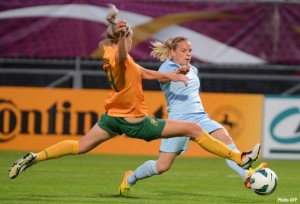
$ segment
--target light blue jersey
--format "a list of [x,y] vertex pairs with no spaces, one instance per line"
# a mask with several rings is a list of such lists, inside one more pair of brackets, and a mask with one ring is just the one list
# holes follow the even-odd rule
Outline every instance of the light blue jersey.
[[[186,76],[189,78],[187,88],[184,83],[180,82],[160,83],[160,86],[166,98],[168,106],[168,113],[172,115],[177,113],[182,114],[193,113],[197,113],[204,112],[204,110],[199,94],[200,82],[198,76],[198,69],[191,65],[189,73]],[[159,67],[159,72],[174,72],[180,66],[169,60],[167,60]]]
[[[200,82],[198,75],[198,70],[194,66],[190,66],[190,71],[186,75],[189,79],[187,87],[183,82],[176,82],[160,83],[161,88],[166,98],[168,107],[169,119],[178,120],[182,120],[194,122],[198,124],[206,131],[210,133],[216,130],[216,129],[223,128],[223,126],[217,122],[213,120],[211,120],[204,110],[199,94]],[[167,152],[172,152],[179,153],[187,151],[188,147],[189,137],[173,137],[175,138],[162,139],[161,142],[160,151]],[[167,60],[160,66],[159,71],[162,72],[174,72],[180,66],[169,60]]]

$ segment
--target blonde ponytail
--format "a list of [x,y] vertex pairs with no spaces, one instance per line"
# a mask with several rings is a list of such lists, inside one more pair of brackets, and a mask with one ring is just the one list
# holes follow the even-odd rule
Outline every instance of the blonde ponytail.
[[[114,4],[108,4],[108,6],[110,9],[106,17],[107,23],[108,21],[108,26],[105,33],[106,37],[106,39],[99,43],[102,44],[109,44],[118,43],[120,35],[119,31],[118,33],[117,30],[117,18],[118,10],[115,6]],[[130,30],[130,26],[127,24],[125,33],[126,37],[128,35]]]
[[110,8],[109,12],[106,17],[106,20],[110,23],[108,24],[115,25],[116,25],[116,17],[118,13],[118,9],[114,6],[116,5],[110,4],[108,4],[109,9]]
[[151,46],[152,52],[151,50],[150,56],[154,56],[153,57],[158,59],[162,62],[166,61],[167,60],[171,60],[172,58],[171,54],[171,50],[176,50],[177,46],[178,43],[184,41],[189,41],[186,37],[182,36],[178,36],[180,37],[170,38],[164,43],[164,44],[160,42],[157,41],[153,42],[150,43],[152,47]]
[[152,52],[151,50],[150,56],[152,56],[157,59],[158,59],[162,62],[167,61],[165,60],[169,60],[173,57],[171,56],[172,42],[172,38],[169,38],[164,44],[158,41],[152,42],[150,43],[152,47],[151,46]]

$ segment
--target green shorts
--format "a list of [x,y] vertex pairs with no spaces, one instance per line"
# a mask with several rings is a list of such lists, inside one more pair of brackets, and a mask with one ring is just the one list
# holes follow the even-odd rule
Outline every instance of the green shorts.
[[162,119],[158,119],[150,117],[147,117],[143,120],[137,123],[130,123],[123,119],[124,118],[117,117],[113,117],[106,114],[108,113],[104,113],[98,122],[98,126],[109,133],[109,134],[116,135],[126,134],[129,137],[141,139],[148,141],[154,140],[160,138],[162,132],[165,126],[166,121]]

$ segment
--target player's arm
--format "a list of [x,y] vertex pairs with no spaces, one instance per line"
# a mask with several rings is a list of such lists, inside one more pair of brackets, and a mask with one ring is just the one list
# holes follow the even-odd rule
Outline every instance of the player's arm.
[[[189,72],[190,68],[190,65],[181,65],[183,66],[179,66],[177,70],[176,68],[176,71],[169,72],[172,73],[181,74],[185,75]],[[159,79],[159,82],[163,83],[167,83],[171,81],[170,79]]]
[[128,22],[124,19],[120,19],[117,23],[117,28],[116,32],[120,35],[118,43],[118,51],[116,55],[116,59],[118,63],[119,64],[123,64],[126,59],[128,54],[128,50],[126,44],[126,38],[125,34],[127,23]]
[[188,79],[185,75],[181,74],[178,74],[174,72],[165,73],[152,70],[146,69],[140,66],[139,66],[141,70],[142,74],[142,78],[144,79],[151,80],[158,80],[156,79],[163,80],[167,80],[177,82],[181,81],[182,83],[183,81],[186,86],[188,85]]

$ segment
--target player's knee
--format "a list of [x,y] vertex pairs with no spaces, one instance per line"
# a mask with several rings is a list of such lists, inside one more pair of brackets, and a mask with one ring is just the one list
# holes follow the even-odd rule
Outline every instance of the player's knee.
[[159,163],[158,165],[157,163],[156,169],[157,167],[157,171],[160,175],[161,174],[169,170],[171,166],[171,164],[167,163]]
[[87,142],[88,141],[83,140],[79,140],[79,150],[78,154],[83,154],[88,152],[94,147]]
[[196,138],[200,136],[203,132],[203,130],[200,125],[199,125],[195,123],[190,123],[190,125],[189,130],[191,131],[189,135],[194,138]]

